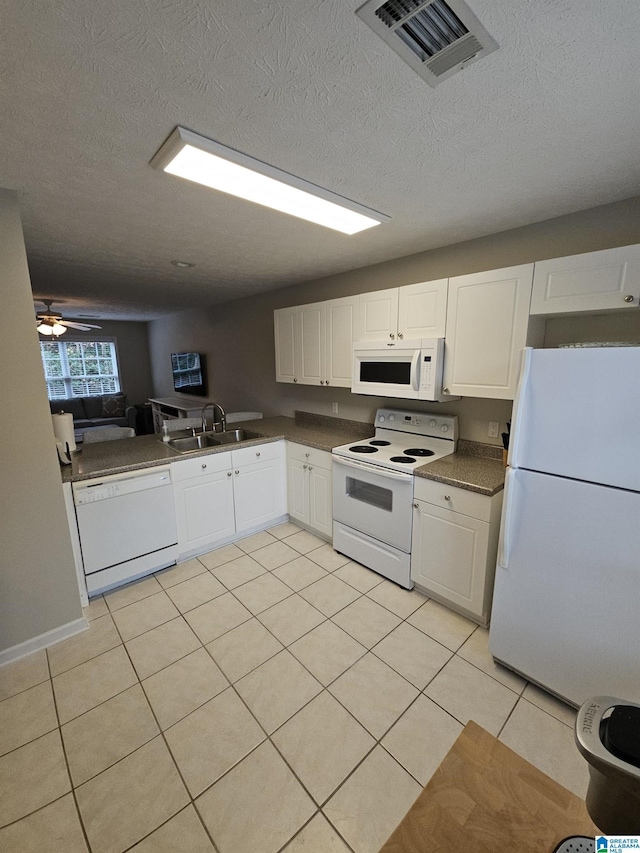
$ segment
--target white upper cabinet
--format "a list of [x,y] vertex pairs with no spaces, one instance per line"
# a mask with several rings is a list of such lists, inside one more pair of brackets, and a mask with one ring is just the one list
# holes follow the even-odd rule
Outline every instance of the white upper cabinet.
[[274,311],[274,326],[277,381],[313,385],[351,387],[352,361],[352,346],[357,328],[358,297],[354,296],[283,309]]
[[325,322],[325,302],[299,306],[299,316],[298,320],[300,335],[300,368],[298,374],[298,381],[303,384],[312,385],[325,384],[326,341]]
[[274,328],[276,372],[276,381],[292,383],[298,381],[297,371],[299,370],[299,352],[298,307],[274,310]]
[[358,341],[370,340],[375,341],[402,339],[409,340],[425,338],[444,337],[446,324],[447,298],[447,278],[384,290],[360,295]]
[[371,340],[376,341],[395,339],[397,332],[398,288],[387,289],[359,295],[359,329],[357,339],[361,341]]
[[544,321],[539,318],[529,318],[533,273],[533,263],[504,269],[450,278],[447,314],[443,391],[448,394],[484,398],[513,399],[515,395],[521,351],[524,346],[539,346],[543,343]]
[[356,340],[359,300],[358,296],[354,296],[331,300],[325,303],[326,338],[326,355],[325,384],[336,387],[351,387],[352,378],[353,349],[352,344]]
[[398,294],[398,338],[403,339],[440,338],[445,336],[447,307],[448,279],[442,279],[400,287]]
[[531,314],[547,316],[564,313],[590,313],[607,310],[622,310],[637,309],[640,302],[640,245],[634,245],[537,262],[535,266],[531,307]]

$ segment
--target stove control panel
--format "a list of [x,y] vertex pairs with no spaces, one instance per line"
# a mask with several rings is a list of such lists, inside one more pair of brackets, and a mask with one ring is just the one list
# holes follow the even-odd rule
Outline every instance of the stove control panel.
[[441,415],[427,412],[413,412],[404,410],[386,409],[379,409],[376,414],[375,427],[395,430],[412,434],[446,438],[456,441],[458,436],[458,426],[457,417]]

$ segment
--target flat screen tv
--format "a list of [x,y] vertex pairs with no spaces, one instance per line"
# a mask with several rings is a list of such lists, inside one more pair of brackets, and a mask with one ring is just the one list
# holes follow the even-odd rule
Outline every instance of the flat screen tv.
[[207,396],[205,365],[205,360],[202,354],[194,352],[171,353],[171,361],[174,391],[203,397]]

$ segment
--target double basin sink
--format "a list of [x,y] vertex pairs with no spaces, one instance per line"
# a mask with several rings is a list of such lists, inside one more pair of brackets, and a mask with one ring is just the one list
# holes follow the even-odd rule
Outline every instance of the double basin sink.
[[186,453],[208,448],[213,447],[236,444],[240,442],[264,437],[262,434],[242,429],[220,432],[204,432],[182,437],[175,437],[166,442],[167,446],[179,453]]

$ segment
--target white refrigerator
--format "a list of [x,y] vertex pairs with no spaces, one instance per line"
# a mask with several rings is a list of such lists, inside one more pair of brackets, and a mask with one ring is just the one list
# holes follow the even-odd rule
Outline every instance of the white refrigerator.
[[609,695],[640,703],[640,347],[526,349],[514,408],[490,632],[490,649],[493,657],[576,706],[593,695]]

